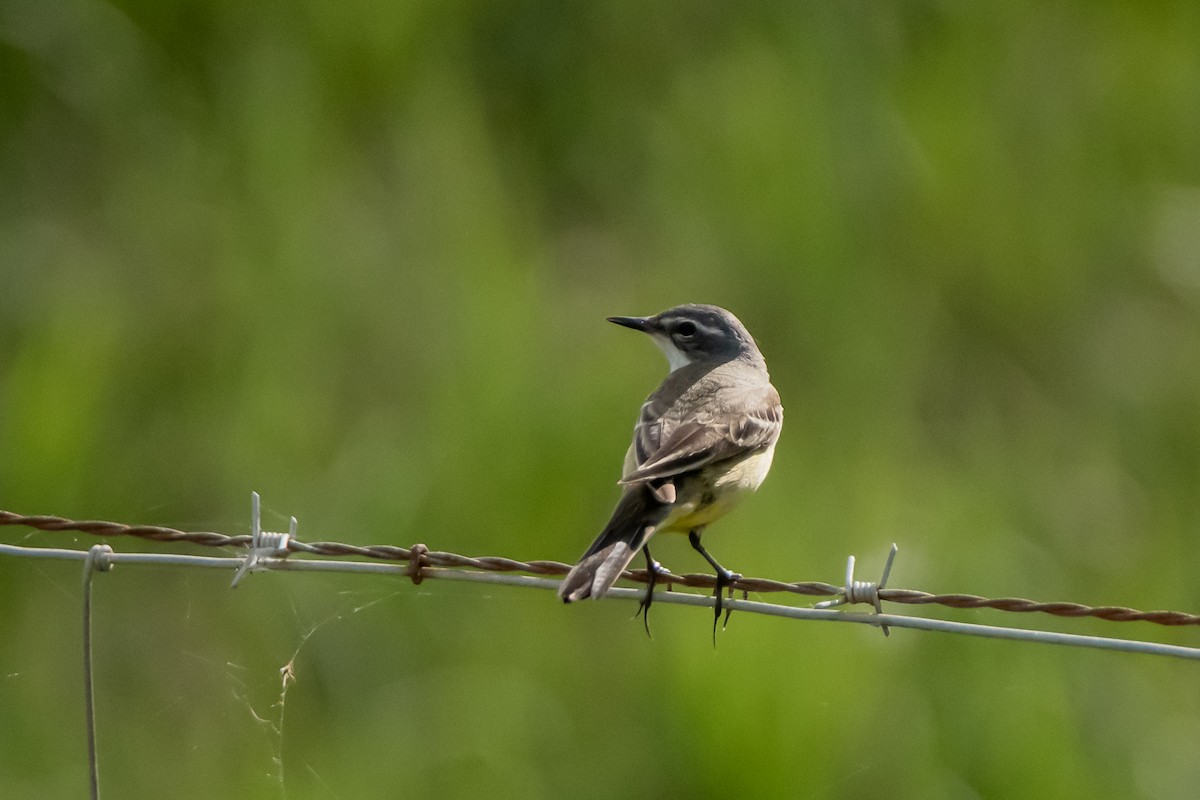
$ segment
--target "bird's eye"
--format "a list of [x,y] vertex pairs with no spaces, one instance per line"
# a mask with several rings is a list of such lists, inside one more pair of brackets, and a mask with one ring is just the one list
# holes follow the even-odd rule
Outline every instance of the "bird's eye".
[[689,338],[695,335],[697,329],[695,324],[690,321],[684,321],[679,323],[676,329],[677,334],[684,338]]

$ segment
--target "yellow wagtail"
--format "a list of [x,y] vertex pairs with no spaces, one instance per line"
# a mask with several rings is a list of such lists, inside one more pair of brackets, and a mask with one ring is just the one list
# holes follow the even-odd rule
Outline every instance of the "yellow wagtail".
[[688,304],[648,317],[609,317],[609,321],[647,333],[666,355],[671,373],[642,406],[620,480],[624,491],[609,521],[564,580],[557,593],[566,602],[604,595],[642,548],[651,580],[640,610],[647,613],[661,566],[651,557],[647,541],[657,532],[686,532],[692,546],[716,571],[714,631],[721,614],[723,590],[740,576],[721,566],[700,543],[704,528],[728,512],[740,498],[757,489],[767,475],[782,424],[783,411],[777,390],[771,385],[766,364],[752,336],[733,314],[717,306]]

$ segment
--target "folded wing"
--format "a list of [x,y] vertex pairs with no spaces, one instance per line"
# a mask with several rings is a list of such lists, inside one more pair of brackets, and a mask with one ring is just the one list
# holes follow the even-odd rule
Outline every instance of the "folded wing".
[[782,409],[777,391],[768,384],[760,396],[727,412],[683,422],[671,428],[664,438],[662,419],[648,403],[643,407],[642,416],[637,427],[635,446],[638,465],[619,482],[628,485],[672,477],[699,469],[709,464],[741,456],[773,444],[778,438],[782,424]]

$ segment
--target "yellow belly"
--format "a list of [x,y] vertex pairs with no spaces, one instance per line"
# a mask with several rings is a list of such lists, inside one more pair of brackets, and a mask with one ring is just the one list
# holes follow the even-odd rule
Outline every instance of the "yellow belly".
[[726,462],[712,465],[677,485],[678,499],[670,514],[658,528],[658,532],[686,532],[709,525],[726,514],[745,496],[758,488],[768,473],[773,458],[774,444],[767,449],[730,464]]

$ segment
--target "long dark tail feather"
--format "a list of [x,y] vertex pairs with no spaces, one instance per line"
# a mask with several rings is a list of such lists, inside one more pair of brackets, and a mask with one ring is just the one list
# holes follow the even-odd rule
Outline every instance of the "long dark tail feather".
[[626,489],[608,523],[563,581],[558,591],[559,596],[567,603],[589,597],[602,597],[619,577],[669,512],[672,504],[661,502],[659,494],[645,483]]

